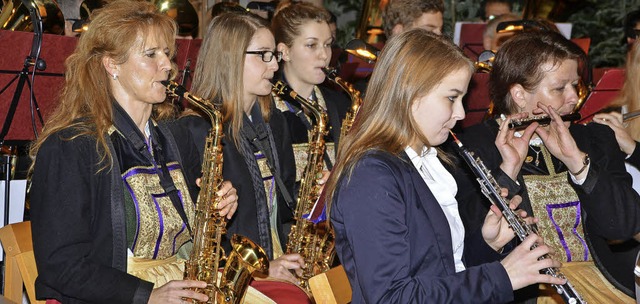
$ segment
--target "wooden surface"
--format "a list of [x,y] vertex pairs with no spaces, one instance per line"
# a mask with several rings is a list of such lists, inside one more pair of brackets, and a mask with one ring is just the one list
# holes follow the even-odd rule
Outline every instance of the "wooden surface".
[[0,240],[6,253],[5,269],[4,296],[8,300],[18,303],[22,303],[23,290],[23,286],[26,288],[28,297],[32,304],[41,303],[46,303],[43,301],[35,301],[35,280],[37,276],[37,270],[34,257],[31,234],[31,225],[28,221],[13,224],[0,228]]
[[333,268],[326,272],[315,276],[309,279],[309,284],[316,303],[333,304],[345,304],[351,302],[352,294],[351,288],[345,271],[342,265],[337,267]]

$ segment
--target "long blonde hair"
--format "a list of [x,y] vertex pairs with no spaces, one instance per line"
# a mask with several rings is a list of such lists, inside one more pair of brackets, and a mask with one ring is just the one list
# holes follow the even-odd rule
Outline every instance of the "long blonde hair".
[[[625,81],[619,95],[614,104],[618,106],[627,106],[627,111],[631,112],[640,110],[640,40],[636,40],[630,52],[625,71]],[[627,127],[626,128],[634,140],[640,141],[640,119],[629,120]]]
[[[262,18],[251,13],[244,13],[228,12],[218,16],[212,20],[201,46],[192,84],[192,90],[196,95],[206,99],[222,101],[223,122],[230,122],[230,128],[228,132],[232,135],[235,145],[240,149],[239,136],[243,123],[243,94],[244,90],[243,75],[245,60],[245,52],[258,29],[264,28],[269,29],[267,21]],[[270,110],[271,96],[258,96],[258,102],[261,107],[263,119],[268,123]]]
[[411,112],[411,107],[414,101],[427,94],[441,83],[442,79],[451,73],[465,68],[473,73],[473,63],[451,41],[422,29],[414,29],[398,35],[389,40],[377,62],[369,84],[363,104],[350,131],[341,142],[335,166],[325,188],[327,195],[327,213],[330,217],[331,202],[337,186],[342,177],[348,177],[357,161],[367,152],[373,150],[381,150],[397,155],[417,139],[429,147],[430,145],[427,139],[421,132]]
[[[120,0],[111,3],[100,9],[95,11],[88,29],[81,36],[74,52],[66,59],[65,83],[60,95],[58,106],[48,118],[41,135],[32,146],[30,154],[34,161],[39,149],[49,136],[64,129],[72,128],[76,130],[70,140],[79,136],[88,135],[95,137],[97,143],[96,148],[100,156],[100,163],[106,160],[103,169],[111,165],[111,154],[107,148],[106,135],[113,122],[112,103],[114,99],[109,80],[110,76],[103,65],[102,59],[107,56],[112,58],[119,64],[126,62],[131,51],[137,49],[142,39],[152,33],[158,34],[158,40],[167,42],[172,57],[175,52],[176,25],[170,17],[159,13],[153,4],[145,2]],[[154,117],[161,119],[173,115],[173,107],[166,103],[154,105]]]

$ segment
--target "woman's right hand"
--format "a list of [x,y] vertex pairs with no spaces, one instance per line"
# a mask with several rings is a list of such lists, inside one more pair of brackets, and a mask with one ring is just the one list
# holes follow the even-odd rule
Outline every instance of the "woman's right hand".
[[297,285],[299,283],[299,279],[294,275],[292,274],[290,270],[294,270],[297,275],[300,276],[302,275],[302,269],[304,266],[304,260],[300,254],[294,253],[296,254],[285,254],[274,260],[269,262],[269,277],[271,277],[287,281]]
[[[540,273],[540,270],[551,267],[560,267],[561,263],[548,257],[541,260],[537,260],[542,256],[549,253],[550,248],[542,243],[542,238],[537,235],[533,234],[526,237],[523,242],[519,245],[505,258],[501,262],[507,273],[510,279],[513,290],[517,290],[532,284],[541,283],[556,284],[561,285],[565,283],[565,279],[556,278],[549,275]],[[535,243],[539,244],[536,248],[530,249]]]
[[204,294],[188,289],[191,288],[206,288],[207,284],[206,282],[190,280],[173,280],[158,288],[152,290],[148,303],[153,304],[157,303],[159,304],[168,303],[183,304],[188,302],[184,299],[192,299],[201,302],[207,302],[209,297]]
[[528,126],[524,131],[520,132],[520,136],[515,136],[515,129],[509,129],[508,124],[515,119],[522,119],[527,117],[527,113],[520,113],[509,116],[502,120],[495,142],[495,144],[500,153],[502,158],[502,162],[500,166],[501,170],[513,180],[515,181],[527,155],[529,147],[529,142],[538,125],[536,122]]

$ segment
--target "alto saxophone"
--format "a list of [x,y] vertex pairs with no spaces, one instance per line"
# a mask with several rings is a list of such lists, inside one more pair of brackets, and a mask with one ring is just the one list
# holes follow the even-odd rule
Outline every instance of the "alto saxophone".
[[342,123],[341,128],[340,138],[343,138],[348,132],[351,128],[358,112],[362,104],[361,92],[357,90],[348,82],[344,80],[338,76],[335,69],[331,68],[323,68],[324,73],[326,74],[327,78],[338,85],[350,96],[351,100],[351,107]]
[[[498,183],[484,164],[482,160],[467,149],[462,144],[455,136],[452,131],[451,133],[458,148],[458,152],[475,174],[484,194],[492,203],[498,207],[519,240],[524,240],[527,236],[536,232],[536,228],[527,224],[509,207],[509,203],[500,195],[501,189]],[[568,280],[562,285],[551,284],[567,304],[579,304],[587,303],[575,289]],[[556,268],[550,267],[542,270],[543,273],[558,278],[567,278]],[[544,255],[538,260],[549,258],[549,255]],[[532,249],[538,246],[534,244]]]
[[311,131],[307,161],[298,195],[294,218],[296,222],[291,228],[286,249],[286,253],[299,253],[305,261],[305,266],[302,270],[303,274],[300,278],[300,286],[309,290],[308,279],[315,275],[322,273],[330,269],[335,253],[334,242],[335,238],[332,230],[324,223],[315,224],[305,217],[310,213],[319,197],[320,186],[317,181],[318,176],[322,174],[323,166],[323,156],[325,149],[325,142],[324,137],[327,133],[327,113],[317,103],[313,103],[300,96],[282,81],[278,81],[273,87],[273,92],[278,96],[294,104],[300,104],[315,118],[316,122]]
[[[258,272],[267,272],[269,264],[268,257],[262,248],[246,237],[234,234],[231,240],[232,253],[227,258],[221,245],[222,237],[226,232],[226,217],[219,215],[218,204],[222,198],[215,193],[221,188],[223,159],[222,150],[222,117],[218,105],[190,94],[185,88],[174,82],[162,81],[170,93],[184,98],[207,115],[210,120],[212,127],[206,139],[202,168],[201,189],[196,202],[195,219],[193,234],[193,248],[185,267],[184,279],[203,281],[208,283],[207,288],[195,290],[209,296],[209,303],[241,303],[248,287],[253,273]],[[226,261],[222,276],[218,278],[218,270],[221,261]]]

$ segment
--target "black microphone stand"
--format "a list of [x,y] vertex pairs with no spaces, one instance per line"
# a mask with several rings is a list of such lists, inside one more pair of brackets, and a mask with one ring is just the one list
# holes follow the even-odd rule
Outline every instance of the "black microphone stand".
[[[6,137],[11,126],[25,83],[29,86],[30,92],[30,104],[32,125],[34,133],[37,139],[37,131],[34,110],[36,112],[42,126],[43,120],[35,98],[32,85],[36,70],[46,70],[46,65],[45,61],[39,58],[42,44],[43,26],[43,22],[37,4],[32,0],[22,0],[22,6],[28,10],[32,21],[34,34],[30,55],[26,57],[23,68],[0,92],[1,95],[17,78],[18,82],[2,128],[0,131],[0,147],[4,146]],[[2,165],[5,183],[4,196],[4,225],[9,225],[10,188],[15,157],[10,149],[9,154],[2,157]],[[3,250],[3,262],[7,256]],[[32,81],[30,83],[28,78],[31,72]],[[3,73],[15,73],[10,71],[0,71]],[[35,68],[30,72],[31,67]]]

